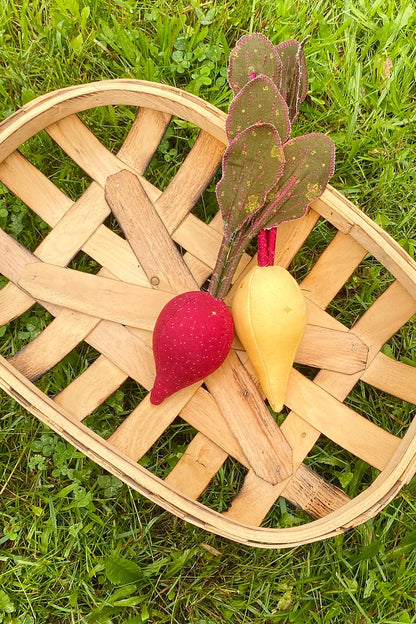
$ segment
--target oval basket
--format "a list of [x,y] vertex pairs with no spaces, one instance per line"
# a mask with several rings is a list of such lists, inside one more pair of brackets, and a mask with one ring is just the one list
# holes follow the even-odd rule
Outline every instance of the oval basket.
[[[308,327],[290,377],[285,413],[274,419],[249,376],[250,366],[236,340],[228,362],[203,383],[180,391],[155,408],[147,395],[154,379],[151,332],[160,309],[176,292],[202,287],[213,269],[221,240],[222,223],[219,213],[207,225],[194,209],[219,166],[226,141],[224,113],[195,96],[171,87],[135,80],[113,80],[62,89],[32,101],[0,124],[0,181],[40,218],[36,242],[31,250],[0,229],[0,271],[6,279],[0,293],[0,323],[13,329],[33,305],[43,320],[42,330],[34,337],[27,331],[27,344],[15,354],[4,347],[0,365],[0,387],[22,406],[110,473],[172,513],[204,529],[253,547],[288,547],[327,538],[352,528],[377,514],[414,475],[416,464],[416,424],[409,417],[416,402],[416,368],[384,354],[382,348],[416,314],[416,264],[395,241],[331,186],[303,219],[279,226],[276,262],[285,267],[308,251],[308,241],[314,240],[316,261],[300,282],[308,303]],[[200,129],[192,148],[162,193],[145,172],[174,116]],[[70,158],[92,179],[77,199],[72,199],[51,181],[57,171],[43,172],[36,165],[36,135],[42,131],[66,153],[63,164]],[[137,113],[117,154],[108,150],[77,114],[85,110],[122,105]],[[354,275],[373,272],[384,276],[370,306],[367,298],[351,329],[344,325],[337,296],[361,298],[354,290]],[[112,413],[110,396],[130,383],[131,413]],[[88,366],[69,365],[64,376],[59,363],[81,349],[88,354]],[[400,425],[390,417],[390,400],[406,407]],[[163,455],[182,426],[174,463]],[[366,396],[366,414],[354,410],[354,389]],[[92,424],[96,413],[108,415],[107,425],[97,432]],[[160,459],[160,470],[143,467],[153,451]],[[246,255],[239,266],[239,275],[256,259]],[[82,255],[83,271],[67,266]],[[277,457],[275,479],[268,471]]]

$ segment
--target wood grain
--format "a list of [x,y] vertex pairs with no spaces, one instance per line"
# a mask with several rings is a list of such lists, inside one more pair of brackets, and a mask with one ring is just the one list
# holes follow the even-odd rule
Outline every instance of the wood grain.
[[[0,179],[53,228],[33,255],[8,236],[0,232],[0,270],[10,281],[0,292],[0,321],[7,323],[33,305],[36,295],[17,286],[40,261],[54,265],[55,283],[45,284],[45,308],[57,318],[27,348],[8,362],[0,358],[0,386],[36,416],[95,461],[161,506],[194,524],[244,544],[266,547],[289,547],[336,535],[377,514],[412,476],[416,468],[416,426],[413,422],[401,441],[344,405],[344,399],[359,379],[414,403],[414,368],[386,357],[380,351],[384,343],[416,313],[416,264],[400,246],[330,185],[303,219],[279,226],[276,262],[287,267],[321,216],[339,231],[301,285],[307,297],[309,327],[299,358],[323,368],[312,382],[293,370],[288,395],[291,411],[276,434],[265,405],[242,364],[233,353],[224,374],[207,381],[212,394],[197,385],[173,396],[163,409],[159,423],[147,398],[140,403],[106,442],[80,422],[130,376],[146,389],[151,387],[155,375],[148,330],[123,324],[133,318],[116,316],[115,298],[109,306],[100,287],[120,285],[123,316],[138,288],[148,287],[155,266],[171,290],[171,271],[179,267],[183,288],[199,288],[214,266],[222,229],[220,214],[208,226],[189,213],[218,166],[226,143],[225,114],[192,95],[170,87],[132,80],[114,80],[66,88],[34,100],[0,125]],[[323,433],[352,453],[377,467],[381,474],[368,489],[353,500],[301,463]],[[396,279],[349,331],[324,310],[367,253],[374,255]],[[44,128],[94,181],[77,203],[70,200],[16,150],[23,142]],[[202,129],[186,160],[162,194],[142,176],[173,114]],[[164,483],[136,463],[178,414],[199,431]],[[156,238],[141,233],[146,251],[140,251],[129,207],[121,206],[120,211],[128,240],[123,240],[102,223],[111,212],[104,195],[109,178],[125,171],[136,179],[132,202],[143,206]],[[85,340],[103,354],[52,401],[29,381],[79,341]],[[118,155],[107,150],[75,114],[92,107],[120,104],[139,107],[138,114]],[[226,514],[221,515],[192,500],[206,488],[229,454],[249,469],[243,487]],[[289,529],[257,528],[277,498],[282,495],[317,520]],[[57,284],[65,266],[81,249],[104,267],[98,276],[89,276],[77,286],[67,277]],[[272,484],[259,476],[262,452],[253,449],[254,440],[267,441],[267,452],[278,449],[288,476]],[[83,288],[96,293],[101,305],[84,307]],[[249,424],[260,427],[260,438],[244,430],[246,412]],[[239,267],[240,276],[255,261],[246,256]],[[153,254],[150,247],[160,234],[162,253]],[[188,251],[179,259],[172,240]],[[76,300],[79,310],[70,310],[71,300]],[[101,314],[107,304],[107,318]],[[162,295],[160,286],[153,294]]]

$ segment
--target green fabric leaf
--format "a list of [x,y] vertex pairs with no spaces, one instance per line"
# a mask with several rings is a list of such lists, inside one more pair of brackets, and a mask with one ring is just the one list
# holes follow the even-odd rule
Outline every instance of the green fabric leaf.
[[230,141],[238,134],[248,127],[258,123],[270,123],[275,127],[283,144],[289,138],[291,127],[288,108],[277,87],[271,79],[265,76],[259,76],[248,82],[232,101],[229,111],[226,123],[226,129],[228,137]]
[[222,214],[224,222],[224,236],[229,237],[241,227],[244,222],[252,218],[263,205],[267,194],[277,182],[283,170],[284,160],[284,155],[281,141],[275,127],[269,124],[259,124],[248,128],[234,138],[224,153],[222,169],[223,175],[216,188],[217,198]]
[[265,208],[262,215],[263,223],[262,228],[276,227],[281,222],[301,217],[306,211],[311,202],[318,198],[323,192],[334,171],[335,149],[332,140],[327,136],[313,133],[290,140],[284,146],[285,163],[283,172],[278,184],[269,192]]
[[266,75],[278,86],[280,85],[282,69],[282,63],[275,47],[265,36],[258,33],[254,33],[243,36],[238,42],[235,47],[231,52],[230,57],[228,73],[228,81],[234,93],[235,94],[243,88],[248,81],[259,75]]
[[291,121],[297,116],[300,102],[304,100],[307,94],[309,85],[306,60],[303,48],[303,44],[295,40],[288,40],[276,46],[276,50],[282,62],[283,69],[281,78],[280,91],[289,108],[289,113]]

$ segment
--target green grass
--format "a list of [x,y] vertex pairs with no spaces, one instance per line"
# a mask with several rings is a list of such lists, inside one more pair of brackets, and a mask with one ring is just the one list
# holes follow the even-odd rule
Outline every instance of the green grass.
[[[199,530],[168,514],[102,470],[2,393],[0,399],[0,624],[136,624],[140,622],[210,624],[229,621],[238,624],[288,623],[351,624],[416,622],[416,485],[415,480],[374,519],[341,537],[287,551],[252,550]],[[250,30],[264,32],[274,42],[311,35],[306,50],[310,75],[310,95],[302,106],[296,133],[327,132],[337,144],[337,169],[332,183],[388,231],[414,258],[416,217],[415,8],[408,0],[332,0],[226,0],[222,2],[143,0],[2,0],[0,7],[0,116],[1,120],[35,97],[64,86],[108,78],[139,78],[183,87],[227,111],[230,95],[226,80],[226,58],[238,38]],[[42,132],[23,146],[24,154],[74,200],[85,190],[90,179]],[[369,257],[331,305],[331,312],[349,327],[391,280],[391,276]],[[367,486],[376,473],[324,438],[307,459],[309,464],[353,496]],[[349,397],[350,405],[371,419],[378,413],[379,425],[400,436],[414,415],[413,407],[360,384]],[[0,189],[0,225],[33,251],[50,228],[2,185]],[[196,136],[190,125],[177,120],[171,125],[146,175],[163,189]],[[127,106],[86,112],[81,117],[112,150],[119,148],[135,112]],[[137,387],[127,381],[86,422],[106,438],[137,400]],[[0,328],[2,356],[17,352],[51,320],[37,305],[7,327]],[[162,476],[174,465],[194,431],[175,422],[157,449],[151,450],[140,462]],[[52,394],[87,367],[97,354],[84,346],[68,356],[38,384]],[[224,509],[245,473],[229,459],[203,500]],[[291,267],[299,279],[310,269],[322,244],[331,241],[334,230],[321,223]],[[410,323],[383,348],[386,353],[409,363],[416,362],[415,323]],[[266,522],[290,527],[305,520],[305,516],[281,500]],[[198,214],[209,221],[216,207],[213,184],[198,204]],[[98,266],[80,254],[71,266],[94,273]]]

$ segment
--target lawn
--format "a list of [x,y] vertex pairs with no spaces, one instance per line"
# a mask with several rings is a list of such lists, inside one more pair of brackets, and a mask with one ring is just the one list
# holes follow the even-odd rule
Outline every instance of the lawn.
[[[225,540],[184,523],[110,476],[1,392],[0,397],[0,624],[137,624],[142,622],[208,624],[231,622],[237,624],[290,623],[350,624],[416,622],[416,483],[414,479],[376,518],[336,538],[288,550],[254,549]],[[324,132],[336,142],[336,171],[331,183],[394,237],[413,258],[416,254],[416,10],[409,0],[281,0],[166,1],[162,0],[2,0],[0,4],[0,121],[37,96],[62,87],[109,78],[139,78],[184,88],[227,111],[231,95],[226,79],[228,52],[247,31],[262,32],[276,44],[287,39],[311,36],[305,49],[311,79],[309,95],[302,105],[295,133]],[[24,145],[22,152],[74,200],[85,190],[91,180],[42,132]],[[392,278],[378,264],[368,261],[330,310],[349,327]],[[48,231],[48,226],[0,184],[0,226],[33,251]],[[177,121],[170,126],[145,176],[163,189],[194,140],[195,132],[189,124]],[[336,485],[343,485],[352,497],[366,486],[367,467],[323,442],[311,458]],[[400,436],[415,414],[415,407],[359,387],[348,400],[364,416],[377,404],[382,426]],[[135,114],[131,107],[103,108],[82,116],[108,148],[117,151]],[[35,337],[49,319],[38,305],[8,326],[0,328],[2,356],[9,356]],[[138,386],[126,382],[92,415],[91,425],[104,436],[128,411]],[[193,433],[183,428],[164,438],[162,448],[143,457],[140,463],[162,473],[174,465]],[[95,354],[81,347],[39,382],[51,394],[83,370]],[[416,334],[411,322],[383,350],[409,364],[416,365]],[[305,250],[295,258],[291,269],[300,279],[314,262],[318,243],[312,235]],[[232,463],[217,477],[218,499],[225,508],[233,489],[225,477],[243,478]],[[302,514],[281,500],[275,512],[280,526],[292,526],[302,521]],[[199,215],[209,221],[216,206],[213,184],[198,205]],[[98,266],[80,254],[71,266],[94,273]],[[318,234],[328,242],[334,233],[322,227]],[[0,289],[8,281],[0,275]]]

